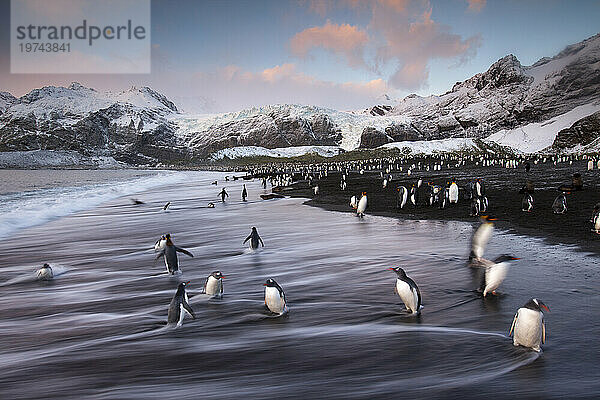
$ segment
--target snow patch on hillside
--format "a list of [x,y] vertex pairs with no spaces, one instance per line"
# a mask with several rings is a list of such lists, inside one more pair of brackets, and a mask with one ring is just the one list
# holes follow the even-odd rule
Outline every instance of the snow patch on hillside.
[[48,168],[83,167],[92,168],[122,168],[125,164],[118,162],[113,157],[102,156],[86,157],[75,151],[70,151],[37,150],[33,151],[0,152],[0,168],[12,168],[25,169]]
[[559,131],[569,127],[579,120],[600,110],[600,104],[586,104],[588,105],[579,106],[568,112],[546,121],[539,123],[531,123],[524,126],[510,130],[503,129],[489,136],[486,140],[494,142],[500,145],[507,146],[524,153],[534,153],[542,150],[552,145]]
[[219,160],[226,157],[232,159],[246,157],[264,156],[278,158],[285,158],[296,157],[308,154],[315,153],[321,156],[328,157],[332,157],[339,154],[341,150],[336,146],[301,146],[281,148],[269,149],[257,146],[243,146],[239,147],[229,148],[215,152],[209,157],[214,160]]
[[399,149],[402,153],[415,155],[416,154],[431,155],[437,153],[447,153],[463,151],[479,151],[480,149],[472,138],[451,138],[445,139],[425,141],[418,141],[410,142],[406,141],[389,143],[379,147],[388,149],[395,148]]

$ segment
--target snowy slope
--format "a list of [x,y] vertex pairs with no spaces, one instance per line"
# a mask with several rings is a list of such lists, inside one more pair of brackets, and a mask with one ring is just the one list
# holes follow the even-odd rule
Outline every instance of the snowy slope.
[[474,140],[469,138],[452,138],[446,139],[425,141],[403,142],[397,142],[385,144],[380,148],[395,148],[400,149],[403,154],[414,154],[431,155],[437,153],[448,153],[464,151],[479,151],[480,147],[476,144]]
[[595,103],[577,107],[570,111],[556,117],[540,123],[531,123],[521,127],[510,130],[502,130],[489,136],[486,140],[494,142],[500,145],[507,146],[519,151],[526,153],[532,153],[540,151],[552,145],[559,131],[569,127],[579,120],[600,110],[600,103]]
[[316,153],[317,154],[324,157],[332,157],[340,153],[340,148],[336,146],[303,146],[269,149],[257,146],[240,146],[242,147],[227,148],[213,153],[210,158],[214,160],[219,160],[226,157],[231,159],[247,157],[263,156],[277,158],[286,158],[302,156],[303,155]]

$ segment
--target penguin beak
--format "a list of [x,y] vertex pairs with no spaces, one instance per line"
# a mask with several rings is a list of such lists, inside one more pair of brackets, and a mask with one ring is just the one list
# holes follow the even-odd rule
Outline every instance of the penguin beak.
[[190,281],[186,281],[185,284],[186,286],[190,284]]
[[511,257],[512,260],[520,260],[520,258],[515,257]]
[[268,286],[265,282],[263,285],[264,286]]
[[219,277],[222,279],[223,279],[227,278],[224,276]]
[[540,307],[549,312],[550,312],[549,306],[548,308],[544,303],[543,304],[540,300],[539,305]]

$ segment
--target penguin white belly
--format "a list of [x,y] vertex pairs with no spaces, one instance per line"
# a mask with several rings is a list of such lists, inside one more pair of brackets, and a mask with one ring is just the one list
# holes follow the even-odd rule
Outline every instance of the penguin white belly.
[[507,263],[498,263],[486,268],[485,279],[485,283],[486,283],[483,295],[485,296],[488,293],[492,292],[497,289],[504,280],[507,274],[509,268]]
[[600,231],[600,215],[596,215],[595,218],[594,225],[594,229],[597,233],[598,232]]
[[271,312],[281,314],[285,311],[286,307],[285,301],[281,296],[277,288],[273,287],[265,287],[265,303]]
[[542,335],[542,319],[543,317],[541,312],[525,308],[520,308],[517,312],[517,318],[515,322],[513,340],[513,344],[516,346],[520,345],[526,347],[531,348],[536,351],[540,351],[540,346]]
[[483,257],[484,251],[487,244],[491,236],[493,229],[493,224],[483,223],[477,230],[473,236],[472,243],[472,253],[478,258]]
[[53,279],[53,275],[52,271],[46,268],[42,268],[37,271],[37,279],[39,280],[43,280],[48,281]]
[[206,284],[205,293],[208,295],[213,296],[220,295],[221,291],[221,282],[213,277],[211,276],[210,275]]
[[401,299],[404,303],[407,309],[414,314],[418,311],[418,298],[417,294],[415,290],[411,288],[409,284],[399,279],[397,279],[396,285],[396,289],[397,293]]
[[365,196],[363,196],[360,200],[358,204],[357,213],[362,214],[363,214],[366,209],[367,205],[367,197]]
[[179,317],[178,324],[177,322],[177,327],[181,326],[185,317],[185,310],[182,303],[181,305],[180,303]]
[[451,184],[449,191],[449,202],[452,203],[457,203],[458,201],[458,186],[455,184]]

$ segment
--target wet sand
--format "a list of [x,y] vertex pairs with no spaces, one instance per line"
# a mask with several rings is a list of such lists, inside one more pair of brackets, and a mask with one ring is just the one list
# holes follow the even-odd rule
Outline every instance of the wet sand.
[[[340,187],[341,173],[331,173],[321,180],[313,180],[313,186],[318,183],[320,194],[315,196],[306,181],[299,181],[281,193],[294,197],[312,198],[306,204],[334,211],[354,212],[348,204],[352,195],[360,196],[361,192],[366,191],[368,199],[367,214],[378,215],[411,220],[449,220],[479,223],[479,218],[470,216],[470,201],[462,199],[462,193],[469,180],[481,178],[485,181],[489,205],[488,212],[498,218],[496,227],[520,235],[526,235],[545,239],[549,243],[575,245],[577,249],[598,254],[600,250],[600,236],[591,231],[592,226],[589,221],[593,212],[594,205],[600,201],[600,170],[587,171],[587,162],[578,160],[571,165],[567,162],[556,165],[551,163],[532,165],[529,173],[522,167],[515,169],[508,169],[496,166],[490,167],[470,166],[432,171],[413,170],[409,177],[406,172],[392,171],[393,181],[384,190],[379,171],[368,171],[362,175],[352,170],[347,177],[347,188],[343,192]],[[438,185],[443,185],[454,176],[461,192],[459,203],[443,209],[422,205],[415,207],[409,201],[403,209],[397,209],[397,187],[402,185],[409,189],[420,178]],[[562,215],[553,214],[552,203],[559,194],[558,186],[571,183],[571,176],[577,172],[583,176],[584,190],[571,192],[567,197],[568,212]],[[528,179],[535,185],[533,212],[528,213],[521,210],[521,202],[524,195],[519,192]]]

